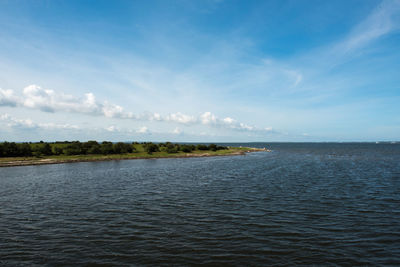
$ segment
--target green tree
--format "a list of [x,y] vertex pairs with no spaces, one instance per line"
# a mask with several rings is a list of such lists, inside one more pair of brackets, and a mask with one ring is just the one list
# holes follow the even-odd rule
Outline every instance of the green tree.
[[88,147],[87,154],[100,154],[102,153],[101,148],[102,147],[98,144],[96,145],[94,145],[89,148]]
[[132,146],[128,144],[121,142],[119,142],[113,145],[114,151],[114,152],[118,154],[123,153],[131,153],[132,151]]
[[59,146],[55,145],[57,146],[53,146],[52,151],[53,149],[53,154],[55,155],[59,155],[63,154],[63,149]]
[[180,150],[186,153],[188,153],[192,152],[193,149],[191,145],[181,145],[180,148]]
[[151,143],[146,143],[144,148],[145,150],[148,154],[152,154],[154,152],[158,152],[159,150],[159,148],[157,144]]
[[112,154],[114,153],[113,145],[112,142],[109,142],[106,141],[102,142],[100,149],[101,153],[105,155]]
[[214,144],[210,144],[208,148],[209,148],[209,150],[213,151],[217,151],[217,146]]
[[175,146],[169,146],[171,147],[167,147],[166,150],[167,153],[177,153],[178,151],[177,147]]
[[19,156],[32,156],[32,151],[31,146],[27,143],[21,143],[23,144],[19,144],[18,147],[19,152]]
[[198,144],[197,146],[197,150],[208,150],[208,146],[203,144]]
[[52,149],[49,143],[45,143],[45,144],[41,146],[40,150],[41,154],[48,156],[46,155],[52,155]]
[[82,148],[82,144],[78,141],[74,141],[74,142],[68,144],[63,150],[64,154],[69,155],[78,155],[83,154]]
[[10,142],[4,142],[3,145],[3,152],[5,157],[13,157],[18,156],[18,147],[16,143],[14,142],[8,143]]
[[98,147],[98,149],[99,151],[100,150],[99,148],[100,146],[97,141],[90,141],[82,143],[82,153],[87,154],[99,154],[97,153],[93,153],[93,151],[97,150],[93,147]]

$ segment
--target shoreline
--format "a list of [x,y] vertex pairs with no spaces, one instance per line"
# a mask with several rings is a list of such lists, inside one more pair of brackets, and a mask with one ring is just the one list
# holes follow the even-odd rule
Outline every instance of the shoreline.
[[10,167],[27,166],[43,165],[54,164],[75,163],[84,162],[92,162],[125,160],[148,159],[182,158],[210,157],[227,156],[235,156],[246,155],[246,153],[259,152],[271,152],[267,149],[251,148],[234,148],[226,153],[211,152],[197,153],[189,153],[164,155],[151,154],[139,155],[132,154],[128,155],[122,154],[116,154],[108,156],[100,155],[86,155],[72,156],[69,158],[61,158],[57,159],[57,156],[50,157],[44,158],[37,158],[31,157],[22,159],[17,157],[0,160],[0,168]]

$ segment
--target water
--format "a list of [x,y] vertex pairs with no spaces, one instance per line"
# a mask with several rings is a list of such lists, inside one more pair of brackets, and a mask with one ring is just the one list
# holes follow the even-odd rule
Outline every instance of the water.
[[400,144],[251,144],[255,146],[272,148],[273,152],[252,153],[245,156],[179,159],[133,160],[0,168],[0,266],[55,266],[88,265],[92,266],[165,265],[224,265],[241,266],[346,265],[400,265]]

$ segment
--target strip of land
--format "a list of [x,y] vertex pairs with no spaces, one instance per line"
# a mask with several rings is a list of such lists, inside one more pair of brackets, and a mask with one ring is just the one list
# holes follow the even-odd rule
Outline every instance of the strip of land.
[[134,153],[114,154],[105,155],[97,154],[75,155],[58,155],[44,156],[14,157],[6,157],[0,158],[0,167],[22,166],[65,163],[101,161],[118,160],[146,159],[169,158],[178,158],[201,157],[226,156],[244,155],[250,152],[268,151],[270,150],[256,148],[242,147],[228,147],[230,148],[215,151],[209,150],[194,150],[189,153],[187,153],[180,151],[175,153],[161,152],[154,152],[150,153],[143,151],[139,151]]

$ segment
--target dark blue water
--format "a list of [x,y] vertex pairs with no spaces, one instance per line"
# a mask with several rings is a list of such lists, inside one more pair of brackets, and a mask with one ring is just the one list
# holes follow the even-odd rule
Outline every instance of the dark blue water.
[[244,156],[180,159],[134,160],[0,168],[0,266],[67,266],[190,265],[274,266],[313,265],[333,266],[378,265],[400,265],[400,144],[251,144],[255,146],[272,148],[273,152],[252,153]]

